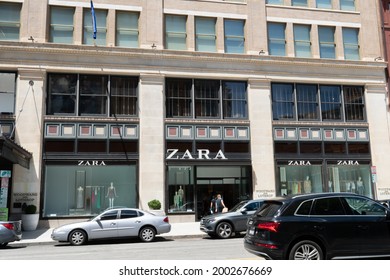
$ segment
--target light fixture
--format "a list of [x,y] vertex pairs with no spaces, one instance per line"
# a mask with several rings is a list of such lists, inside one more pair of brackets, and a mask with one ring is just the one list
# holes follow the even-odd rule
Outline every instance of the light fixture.
[[156,49],[156,46],[154,42],[151,47],[152,49]]
[[373,60],[378,61],[383,61],[383,58],[379,56],[380,57],[377,57]]
[[27,39],[29,40],[33,43],[34,42],[34,38],[31,36]]
[[262,49],[259,53],[259,55],[264,55],[265,53],[264,49],[263,51]]

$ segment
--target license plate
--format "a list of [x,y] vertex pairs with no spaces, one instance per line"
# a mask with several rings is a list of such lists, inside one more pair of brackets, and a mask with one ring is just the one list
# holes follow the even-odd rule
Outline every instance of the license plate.
[[248,235],[254,235],[255,231],[252,227],[250,230],[249,228]]

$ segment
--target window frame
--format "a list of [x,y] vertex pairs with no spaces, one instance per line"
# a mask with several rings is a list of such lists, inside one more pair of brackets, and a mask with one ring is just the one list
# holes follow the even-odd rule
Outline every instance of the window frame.
[[[294,46],[295,56],[298,57],[308,58],[312,57],[312,53],[311,46],[312,45],[311,40],[311,27],[310,25],[298,24],[294,24],[293,26],[294,40]],[[301,53],[297,51],[302,49],[306,49],[306,51],[307,55],[298,55]],[[301,32],[298,32],[298,28],[299,29],[303,30],[305,27],[305,34],[301,34]]]
[[[320,58],[329,59],[336,59],[336,53],[335,32],[335,27],[331,26],[318,26],[318,37],[320,52]],[[328,37],[327,35],[332,35],[333,39],[329,41],[325,41],[330,38],[325,38],[323,37]],[[329,50],[331,50],[332,55],[331,56],[327,55]],[[328,34],[323,33],[327,31],[332,31]],[[323,32],[320,31],[323,30]]]
[[343,27],[342,30],[343,41],[344,55],[344,59],[347,60],[360,60],[360,54],[359,49],[360,51],[359,40],[359,36],[360,30],[356,28],[349,28]]
[[[53,43],[73,44],[74,40],[74,20],[75,8],[71,7],[56,6],[52,5],[50,7],[50,18],[49,41]],[[54,11],[58,11],[63,16],[65,15],[64,11],[66,11],[72,14],[71,19],[71,24],[57,23],[56,24],[56,20],[57,20],[55,16]],[[65,37],[69,40],[63,40],[57,39],[54,35],[56,31],[56,30],[64,32],[71,33],[71,36]],[[61,12],[59,11],[62,10]]]
[[[224,49],[225,53],[244,54],[245,52],[245,20],[237,19],[224,19]],[[235,28],[227,28],[227,25],[229,25],[233,23]],[[242,30],[242,34],[240,34],[241,32]],[[235,31],[233,32],[230,31]]]
[[[9,12],[8,13],[6,12],[8,16],[12,18],[12,20],[2,20],[0,16],[0,41],[19,41],[20,39],[21,18],[21,14],[22,4],[18,3],[0,2],[0,6],[3,11],[7,8],[9,8]],[[3,31],[7,29],[10,29],[14,31],[14,34],[11,32],[5,32]],[[15,37],[10,36],[12,37],[7,38],[6,34],[10,35],[15,35]],[[12,12],[16,12],[13,15]],[[18,17],[18,20],[16,20],[16,17]],[[11,17],[15,16],[15,18]]]
[[[164,24],[165,30],[164,28],[165,36],[164,34],[165,39],[164,41],[165,49],[172,50],[187,50],[187,21],[188,19],[186,15],[181,15],[165,14],[164,17]],[[182,28],[177,29],[176,26],[173,30],[168,30],[168,29],[172,24],[172,28],[175,24],[172,20],[172,22],[167,21],[170,19],[181,19],[185,22],[182,22],[183,26],[179,26]],[[178,43],[173,44],[169,39],[170,37],[173,38],[178,38],[185,42],[181,42],[182,46],[180,47],[174,47],[174,45],[181,46],[176,44]]]
[[[268,45],[268,50],[270,55],[281,56],[286,56],[286,23],[274,22],[267,22]],[[276,30],[279,31],[283,31],[283,38],[278,36],[279,37],[271,37],[277,32],[271,32],[271,27],[277,27],[283,29],[281,30]],[[282,48],[277,48],[277,46],[281,47],[282,45]],[[280,50],[283,49],[283,51]]]
[[[123,47],[139,48],[139,17],[140,16],[138,12],[126,11],[118,11],[120,10],[116,11],[116,20],[115,24],[116,28],[116,33],[115,42],[116,46]],[[119,18],[122,16],[124,16],[122,17],[128,16],[127,20],[129,20],[130,24],[130,26],[119,26],[120,22]],[[123,36],[130,38],[130,40],[122,43],[120,39]],[[131,25],[131,24],[133,20],[136,21],[136,27]],[[136,38],[135,40],[131,40],[131,38]],[[128,42],[127,45],[125,42]]]
[[[195,51],[212,52],[216,52],[216,18],[206,17],[195,17]],[[214,32],[207,33],[203,33],[199,31],[201,29],[199,25],[202,20],[204,23],[213,25],[213,30]],[[205,46],[199,43],[204,40],[206,42],[210,42],[210,49],[207,49],[207,43],[205,48],[203,47]],[[211,46],[213,46],[213,48],[211,51]],[[204,28],[202,28],[202,31],[204,31]],[[211,27],[210,30],[212,30]]]

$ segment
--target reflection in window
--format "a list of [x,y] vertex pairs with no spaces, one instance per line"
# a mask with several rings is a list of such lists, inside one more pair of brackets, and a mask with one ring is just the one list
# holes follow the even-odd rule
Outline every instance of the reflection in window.
[[308,25],[294,25],[294,40],[295,56],[298,57],[311,57],[311,52],[310,31],[310,26]]
[[225,51],[227,53],[244,53],[245,42],[244,31],[244,21],[242,20],[226,20],[224,21]]
[[358,36],[359,30],[354,28],[344,28],[342,29],[343,33],[344,55],[344,56],[346,60],[359,60],[360,58],[359,53],[359,49]]
[[316,120],[319,118],[318,111],[318,102],[317,95],[318,89],[317,85],[303,84],[297,84],[296,87],[297,104],[298,112],[298,120]]
[[268,23],[268,44],[269,54],[272,55],[281,56],[285,56],[286,54],[286,49],[285,28],[285,24],[283,23]]
[[335,59],[336,55],[335,51],[334,28],[335,27],[321,26],[319,27],[318,28],[319,37],[320,53],[320,57],[323,58]]
[[355,86],[344,86],[343,89],[344,99],[345,113],[346,117],[345,115],[347,121],[362,121],[365,119],[364,112],[364,89],[363,87]]
[[224,118],[246,118],[247,116],[246,87],[247,87],[245,82],[222,82],[223,100],[223,108]]
[[307,0],[292,0],[292,6],[300,6],[307,7]]
[[139,14],[137,13],[130,12],[118,11],[116,15],[116,45],[123,47],[131,47],[135,48],[138,47],[138,37],[139,33],[138,28]]
[[167,78],[165,83],[166,93],[166,105],[167,117],[188,117],[192,116],[192,98],[191,94],[192,86],[192,79],[173,79]]
[[73,35],[74,27],[73,23],[74,13],[74,8],[60,7],[51,6],[50,11],[50,21],[51,19],[50,28],[50,42],[56,43],[60,43],[73,44]]
[[83,44],[88,45],[94,45],[96,42],[96,45],[105,46],[106,44],[106,37],[107,29],[106,24],[107,14],[107,10],[99,10],[95,9],[96,23],[97,34],[96,35],[96,41],[93,37],[94,31],[94,29],[92,25],[92,20],[91,9],[84,9],[84,17],[83,21],[84,23]]
[[317,8],[330,9],[332,8],[332,0],[317,0],[316,2],[316,6]]
[[216,50],[216,31],[215,29],[216,19],[214,18],[195,17],[195,45],[196,51],[215,52]]
[[193,171],[193,167],[187,166],[169,166],[168,169],[168,199],[169,203],[168,212],[171,213],[196,212],[196,206],[194,202]]
[[0,114],[14,114],[15,100],[16,75],[15,73],[6,73],[2,72],[4,73],[0,73]]
[[272,97],[273,120],[294,119],[294,93],[293,84],[275,84],[277,83],[271,85]]
[[195,80],[194,85],[195,107],[195,117],[220,117],[219,106],[219,92],[220,84],[218,80]]
[[165,18],[165,45],[166,49],[177,50],[185,50],[187,49],[186,44],[186,20],[187,20],[186,16],[182,16],[166,15]]
[[20,18],[21,4],[17,3],[7,3],[1,2],[0,5],[0,40],[13,41],[19,41],[20,25]]
[[321,108],[322,116],[322,120],[341,120],[342,116],[341,107],[341,90],[340,86],[335,86],[321,85],[320,88]]
[[79,109],[80,115],[94,114],[105,115],[107,112],[107,99],[108,93],[107,82],[108,76],[92,75],[80,75],[80,88]]
[[73,74],[50,74],[48,78],[48,90],[49,94],[48,103],[48,114],[76,114],[76,105],[77,83],[77,75]]

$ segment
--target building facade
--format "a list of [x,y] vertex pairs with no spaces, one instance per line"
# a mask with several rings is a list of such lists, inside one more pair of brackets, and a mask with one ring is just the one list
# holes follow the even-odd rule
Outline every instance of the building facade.
[[[20,215],[24,204],[38,204],[42,226],[93,215],[108,207],[119,206],[147,208],[148,200],[159,199],[172,221],[195,221],[208,212],[211,195],[221,193],[228,208],[247,198],[264,198],[288,194],[318,192],[356,192],[375,198],[390,196],[388,189],[390,159],[386,156],[390,153],[386,79],[379,2],[359,0],[230,0],[133,0],[99,1],[67,0],[9,0],[0,2],[0,125],[5,141],[12,140],[19,150],[1,158],[3,208],[8,208],[10,216]],[[17,155],[29,163],[23,165],[15,159]]]

